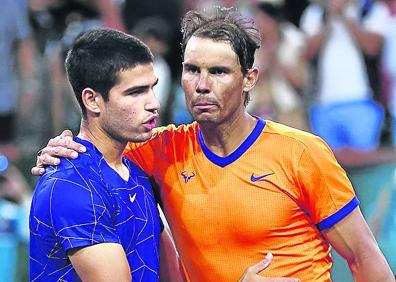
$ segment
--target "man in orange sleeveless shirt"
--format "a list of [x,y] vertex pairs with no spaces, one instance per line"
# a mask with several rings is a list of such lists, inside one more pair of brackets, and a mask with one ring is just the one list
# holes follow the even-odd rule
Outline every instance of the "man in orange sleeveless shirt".
[[[249,100],[249,92],[255,85],[259,70],[253,66],[255,50],[259,48],[260,40],[258,32],[251,22],[229,9],[217,9],[215,16],[207,17],[195,12],[186,13],[182,23],[183,38],[182,47],[184,57],[182,79],[187,105],[196,122],[176,127],[172,125],[158,129],[150,140],[141,144],[129,143],[125,154],[156,180],[159,187],[164,211],[176,243],[187,278],[191,281],[236,281],[244,270],[248,269],[239,281],[266,281],[263,277],[296,277],[304,281],[331,281],[330,272],[331,265],[330,246],[334,247],[347,261],[356,281],[394,281],[392,273],[361,213],[351,184],[329,148],[320,138],[307,133],[250,115],[246,111],[245,107]],[[58,137],[50,141],[39,158],[37,166],[31,170],[35,174],[41,173],[39,167],[46,163],[51,164],[56,160],[49,155],[71,156],[71,149],[78,150],[80,145],[71,143],[70,139]],[[274,256],[271,265],[261,273],[253,265],[271,251]],[[61,148],[67,143],[69,149]]]

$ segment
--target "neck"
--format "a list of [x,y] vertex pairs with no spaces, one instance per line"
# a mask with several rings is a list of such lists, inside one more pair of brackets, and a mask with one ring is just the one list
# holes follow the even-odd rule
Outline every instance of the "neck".
[[127,143],[125,142],[121,142],[110,137],[103,129],[99,127],[94,124],[91,124],[85,120],[83,120],[80,127],[80,131],[78,135],[79,138],[89,141],[101,152],[105,159],[108,164],[117,171],[120,172],[124,166],[122,162],[122,155]]
[[206,146],[214,153],[219,156],[224,157],[228,156],[238,148],[252,131],[256,125],[257,119],[246,112],[242,112],[244,113],[237,117],[232,120],[218,124],[206,123],[201,123],[199,124],[204,141]]

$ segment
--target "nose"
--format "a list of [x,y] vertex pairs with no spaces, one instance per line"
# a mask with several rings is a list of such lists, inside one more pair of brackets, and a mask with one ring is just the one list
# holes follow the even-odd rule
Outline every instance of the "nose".
[[208,73],[203,71],[200,74],[198,82],[196,86],[196,92],[201,94],[205,94],[210,92],[209,79]]
[[148,100],[146,104],[146,110],[152,112],[158,112],[160,108],[160,103],[156,96],[154,91],[152,89],[149,94]]

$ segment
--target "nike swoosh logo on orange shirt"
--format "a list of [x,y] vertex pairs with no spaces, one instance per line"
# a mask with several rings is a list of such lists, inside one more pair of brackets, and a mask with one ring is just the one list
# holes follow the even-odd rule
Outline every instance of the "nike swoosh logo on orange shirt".
[[252,174],[250,179],[252,182],[256,182],[261,180],[269,176],[275,174],[273,173],[269,173],[267,174],[256,177],[255,178],[254,174]]

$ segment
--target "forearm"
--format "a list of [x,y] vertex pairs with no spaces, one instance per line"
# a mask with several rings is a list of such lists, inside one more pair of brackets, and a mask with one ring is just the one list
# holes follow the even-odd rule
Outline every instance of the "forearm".
[[349,30],[353,36],[355,40],[363,52],[364,53],[370,56],[374,56],[378,55],[382,46],[382,39],[381,35],[365,30],[361,27],[355,22],[351,20],[344,16],[342,18],[344,23]]
[[354,278],[358,282],[372,282],[376,281],[380,282],[394,282],[395,280],[394,275],[391,270],[385,258],[380,251],[377,246],[365,246],[364,254],[361,254],[356,260],[352,261],[348,261],[349,266]]
[[310,60],[316,57],[321,49],[324,42],[327,36],[327,27],[325,27],[317,34],[310,37],[307,42],[305,53],[305,59]]
[[325,237],[333,247],[347,262],[356,282],[395,282],[394,276],[386,260],[378,246],[376,241],[362,215],[359,208],[357,208],[345,218],[327,230],[322,231]]

